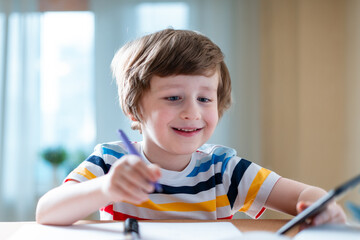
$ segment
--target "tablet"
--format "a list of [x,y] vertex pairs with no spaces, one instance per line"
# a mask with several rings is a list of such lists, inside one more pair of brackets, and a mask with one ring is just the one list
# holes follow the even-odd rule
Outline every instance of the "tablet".
[[285,233],[295,226],[306,221],[306,219],[308,219],[314,216],[323,210],[329,202],[341,196],[346,192],[354,187],[358,184],[360,183],[360,174],[346,182],[338,187],[334,189],[329,191],[326,195],[319,199],[303,211],[296,216],[276,232],[278,234],[283,234]]

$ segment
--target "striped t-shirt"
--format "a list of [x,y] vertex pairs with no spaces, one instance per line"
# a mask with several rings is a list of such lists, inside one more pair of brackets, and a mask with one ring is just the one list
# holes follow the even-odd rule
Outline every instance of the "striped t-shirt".
[[[124,220],[130,217],[138,219],[206,219],[210,220],[223,219],[230,219],[239,210],[254,218],[258,218],[265,210],[264,205],[274,185],[281,176],[256,164],[236,156],[236,150],[218,145],[205,144],[192,154],[191,161],[185,169],[180,172],[161,169],[161,178],[157,181],[162,187],[162,192],[156,192],[149,194],[149,199],[141,204],[137,205],[127,202],[115,202],[100,209],[100,216],[102,220]],[[128,152],[121,142],[113,142],[97,145],[93,154],[69,174],[65,181],[74,180],[82,182],[107,174],[111,166]],[[141,154],[141,141],[133,144]],[[142,155],[144,162],[151,163]]]

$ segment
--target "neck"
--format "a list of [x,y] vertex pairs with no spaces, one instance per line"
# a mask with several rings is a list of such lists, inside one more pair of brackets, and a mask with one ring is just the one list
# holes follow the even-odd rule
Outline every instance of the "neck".
[[151,163],[156,164],[160,167],[167,170],[176,171],[180,171],[184,170],[189,163],[191,159],[192,153],[186,154],[176,154],[172,153],[160,148],[157,146],[150,146],[144,142],[142,142],[142,144],[143,152],[146,157]]

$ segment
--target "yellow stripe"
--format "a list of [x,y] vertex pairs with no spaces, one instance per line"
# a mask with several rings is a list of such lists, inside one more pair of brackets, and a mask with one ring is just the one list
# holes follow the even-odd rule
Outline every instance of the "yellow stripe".
[[249,189],[243,206],[239,211],[244,212],[248,211],[256,197],[260,188],[265,180],[271,172],[270,170],[263,168],[261,168],[255,177]]
[[222,196],[217,196],[216,199],[216,206],[217,208],[227,206],[231,205],[230,204],[230,203],[228,199],[227,195],[220,195]]
[[216,211],[216,208],[219,207],[228,206],[229,202],[226,195],[222,195],[217,197],[216,200],[212,200],[196,203],[187,203],[179,202],[169,203],[157,204],[149,200],[141,204],[136,206],[145,208],[158,211],[169,211],[182,212],[199,211],[212,212]]
[[90,179],[88,180],[92,179],[96,178],[96,176],[88,170],[86,168],[82,167],[77,167],[79,168],[76,168],[73,172],[83,176],[88,179]]

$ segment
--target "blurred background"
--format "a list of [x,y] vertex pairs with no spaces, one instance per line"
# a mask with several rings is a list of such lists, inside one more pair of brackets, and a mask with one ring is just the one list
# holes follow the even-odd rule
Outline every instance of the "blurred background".
[[[141,135],[130,129],[130,121],[124,117],[117,101],[116,86],[110,71],[110,63],[116,50],[128,41],[148,33],[169,27],[199,31],[206,35],[222,48],[232,77],[234,104],[221,120],[215,133],[209,142],[223,144],[237,149],[238,155],[271,169],[283,176],[322,187],[328,190],[360,173],[360,21],[360,1],[350,0],[168,0],[145,1],[132,0],[0,0],[0,221],[17,221],[34,220],[36,204],[40,196],[60,183],[72,169],[89,155],[97,143],[117,140],[116,129],[123,128],[133,140],[141,140]],[[343,204],[349,199],[356,204],[360,203],[359,190],[354,190],[341,203]],[[264,217],[289,217],[268,211]]]

